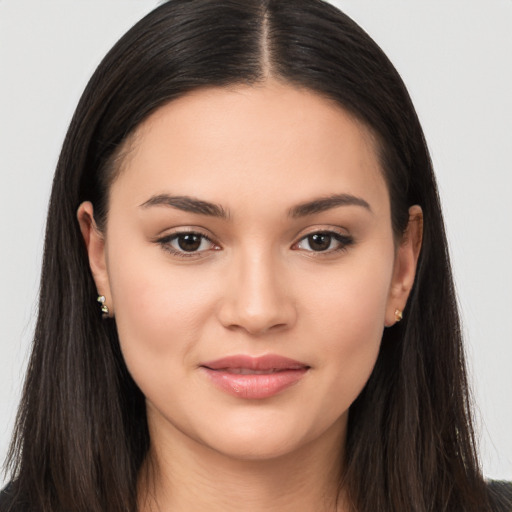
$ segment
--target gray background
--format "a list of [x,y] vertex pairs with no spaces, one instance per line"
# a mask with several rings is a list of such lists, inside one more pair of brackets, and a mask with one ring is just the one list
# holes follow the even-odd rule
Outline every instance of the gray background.
[[[430,146],[440,186],[463,320],[475,397],[484,473],[489,477],[512,479],[512,326],[512,199],[511,157],[512,115],[512,0],[341,0],[332,2],[347,12],[370,33],[388,54],[404,78],[415,103]],[[34,322],[46,207],[54,169],[64,134],[81,92],[99,60],[126,29],[158,3],[154,0],[0,0],[0,397],[0,461],[5,456],[13,424]]]

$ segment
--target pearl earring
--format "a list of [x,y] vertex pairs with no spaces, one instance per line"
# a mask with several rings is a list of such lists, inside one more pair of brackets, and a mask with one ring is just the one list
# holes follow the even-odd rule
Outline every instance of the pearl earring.
[[108,316],[109,312],[108,306],[105,303],[106,299],[105,296],[101,295],[99,295],[97,299],[97,302],[100,303],[101,307],[101,311],[104,316]]

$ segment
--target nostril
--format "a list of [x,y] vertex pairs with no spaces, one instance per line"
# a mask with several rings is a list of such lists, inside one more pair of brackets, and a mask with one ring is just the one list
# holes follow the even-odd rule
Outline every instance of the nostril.
[[284,330],[290,327],[295,321],[295,316],[291,308],[278,308],[271,310],[261,311],[257,313],[244,310],[239,303],[237,307],[230,307],[226,305],[221,310],[219,314],[219,318],[224,327],[232,330],[241,329],[253,335],[262,334]]

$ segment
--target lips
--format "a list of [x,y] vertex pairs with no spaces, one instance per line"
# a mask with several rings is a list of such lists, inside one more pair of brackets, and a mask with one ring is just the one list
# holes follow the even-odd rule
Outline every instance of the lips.
[[311,367],[303,363],[280,356],[274,354],[257,357],[242,355],[231,356],[200,364],[200,368],[217,388],[234,396],[247,399],[262,399],[271,397],[298,383]]

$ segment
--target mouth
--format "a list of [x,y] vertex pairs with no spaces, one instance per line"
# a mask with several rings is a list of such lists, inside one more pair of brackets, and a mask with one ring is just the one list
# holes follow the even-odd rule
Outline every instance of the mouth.
[[242,355],[231,356],[201,364],[200,368],[218,389],[240,398],[249,399],[262,399],[271,397],[298,383],[310,369],[309,365],[284,357],[272,354],[258,357]]
[[246,368],[230,368],[216,369],[208,368],[214,371],[221,371],[226,372],[231,374],[248,375],[259,375],[270,374],[284,371],[288,371],[285,369],[276,369],[274,368],[266,370],[253,370]]

